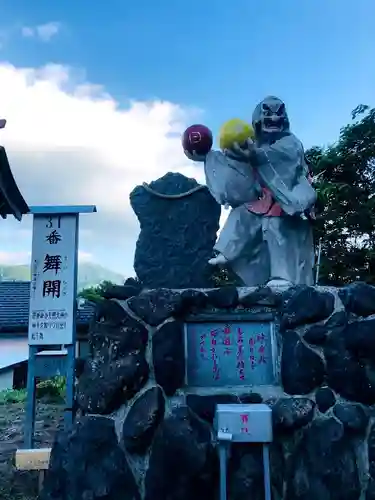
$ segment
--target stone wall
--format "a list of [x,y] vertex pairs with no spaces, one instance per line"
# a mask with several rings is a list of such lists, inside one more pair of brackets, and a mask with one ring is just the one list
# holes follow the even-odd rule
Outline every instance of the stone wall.
[[[98,499],[115,500],[215,500],[218,486],[218,465],[212,426],[215,404],[229,402],[268,403],[273,411],[274,441],[271,446],[272,495],[274,500],[375,500],[375,423],[372,405],[375,401],[375,316],[375,288],[359,283],[341,289],[298,287],[281,292],[264,288],[253,290],[230,287],[205,291],[160,289],[143,292],[131,284],[113,288],[100,308],[90,333],[91,358],[77,364],[77,403],[80,409],[73,431],[60,433],[52,450],[51,463],[41,498],[64,500]],[[189,388],[184,387],[185,369],[183,322],[187,315],[207,311],[249,311],[253,314],[271,314],[277,323],[280,348],[279,383],[272,387],[244,387],[234,391],[216,390],[209,394],[189,393]],[[231,500],[263,499],[261,451],[257,445],[235,445],[230,460],[229,496]]]

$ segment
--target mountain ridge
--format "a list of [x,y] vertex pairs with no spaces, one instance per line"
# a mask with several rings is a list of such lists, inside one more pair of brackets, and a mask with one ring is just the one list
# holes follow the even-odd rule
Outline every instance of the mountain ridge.
[[[124,281],[124,276],[101,265],[91,262],[79,262],[78,267],[78,285],[77,283],[78,291],[91,286],[95,286],[104,281],[110,281],[116,284],[122,284]],[[0,271],[1,281],[16,280],[29,281],[31,277],[30,265],[26,264],[9,265],[0,263]]]

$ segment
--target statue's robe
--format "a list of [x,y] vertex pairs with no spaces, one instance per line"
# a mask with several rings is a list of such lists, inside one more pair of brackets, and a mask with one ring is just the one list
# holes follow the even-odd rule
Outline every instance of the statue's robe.
[[314,249],[311,222],[300,215],[310,210],[316,201],[316,193],[310,182],[302,144],[293,134],[287,133],[275,142],[259,144],[254,149],[249,161],[244,161],[218,151],[211,151],[207,156],[205,162],[206,183],[211,193],[220,205],[230,205],[232,209],[215,245],[215,249],[227,258],[228,264],[247,286],[263,285],[273,279],[285,280],[294,284],[313,285]]

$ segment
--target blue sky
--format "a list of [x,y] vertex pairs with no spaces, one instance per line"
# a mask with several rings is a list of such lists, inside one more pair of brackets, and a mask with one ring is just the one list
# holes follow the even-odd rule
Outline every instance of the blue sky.
[[205,119],[214,129],[230,116],[250,116],[253,105],[267,93],[280,95],[287,102],[295,130],[309,143],[322,143],[335,138],[339,127],[345,124],[351,109],[359,103],[373,101],[375,78],[375,31],[373,27],[375,16],[375,2],[371,0],[348,1],[344,0],[270,0],[263,2],[248,0],[234,0],[232,4],[219,0],[192,1],[188,3],[181,0],[140,0],[134,1],[112,0],[91,2],[87,0],[55,2],[48,0],[1,0],[1,23],[4,29],[17,23],[31,25],[57,21],[64,26],[61,35],[42,47],[26,39],[21,43],[11,46],[4,53],[14,64],[38,66],[52,61],[85,68],[90,81],[103,84],[110,93],[120,100],[125,98],[148,99],[160,98],[187,105],[198,106],[206,111]]
[[[223,0],[211,0],[186,2],[181,0],[98,0],[94,1],[82,0],[0,0],[0,32],[3,38],[0,61],[9,63],[18,68],[27,67],[36,68],[52,63],[85,70],[87,82],[98,84],[124,107],[130,98],[139,101],[153,101],[159,99],[174,103],[184,108],[198,108],[204,111],[200,118],[216,132],[222,122],[231,117],[249,118],[256,103],[268,94],[275,94],[286,101],[293,129],[307,147],[314,144],[322,145],[336,140],[340,127],[349,122],[351,110],[359,103],[374,105],[375,75],[375,31],[373,27],[375,16],[375,0],[315,0],[270,0],[263,2],[248,0],[233,0],[232,4]],[[53,22],[58,23],[59,31],[45,44],[37,36],[20,36],[21,27],[34,27]],[[97,252],[97,258],[107,260],[106,251]],[[120,267],[119,257],[113,260],[116,268]]]

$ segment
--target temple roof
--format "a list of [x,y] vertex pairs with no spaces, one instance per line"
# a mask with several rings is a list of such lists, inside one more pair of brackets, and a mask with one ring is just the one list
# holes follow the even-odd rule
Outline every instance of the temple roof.
[[5,219],[9,215],[13,215],[17,220],[21,220],[23,215],[29,212],[29,208],[20,191],[16,183],[12,173],[6,152],[4,147],[0,146],[0,216]]

